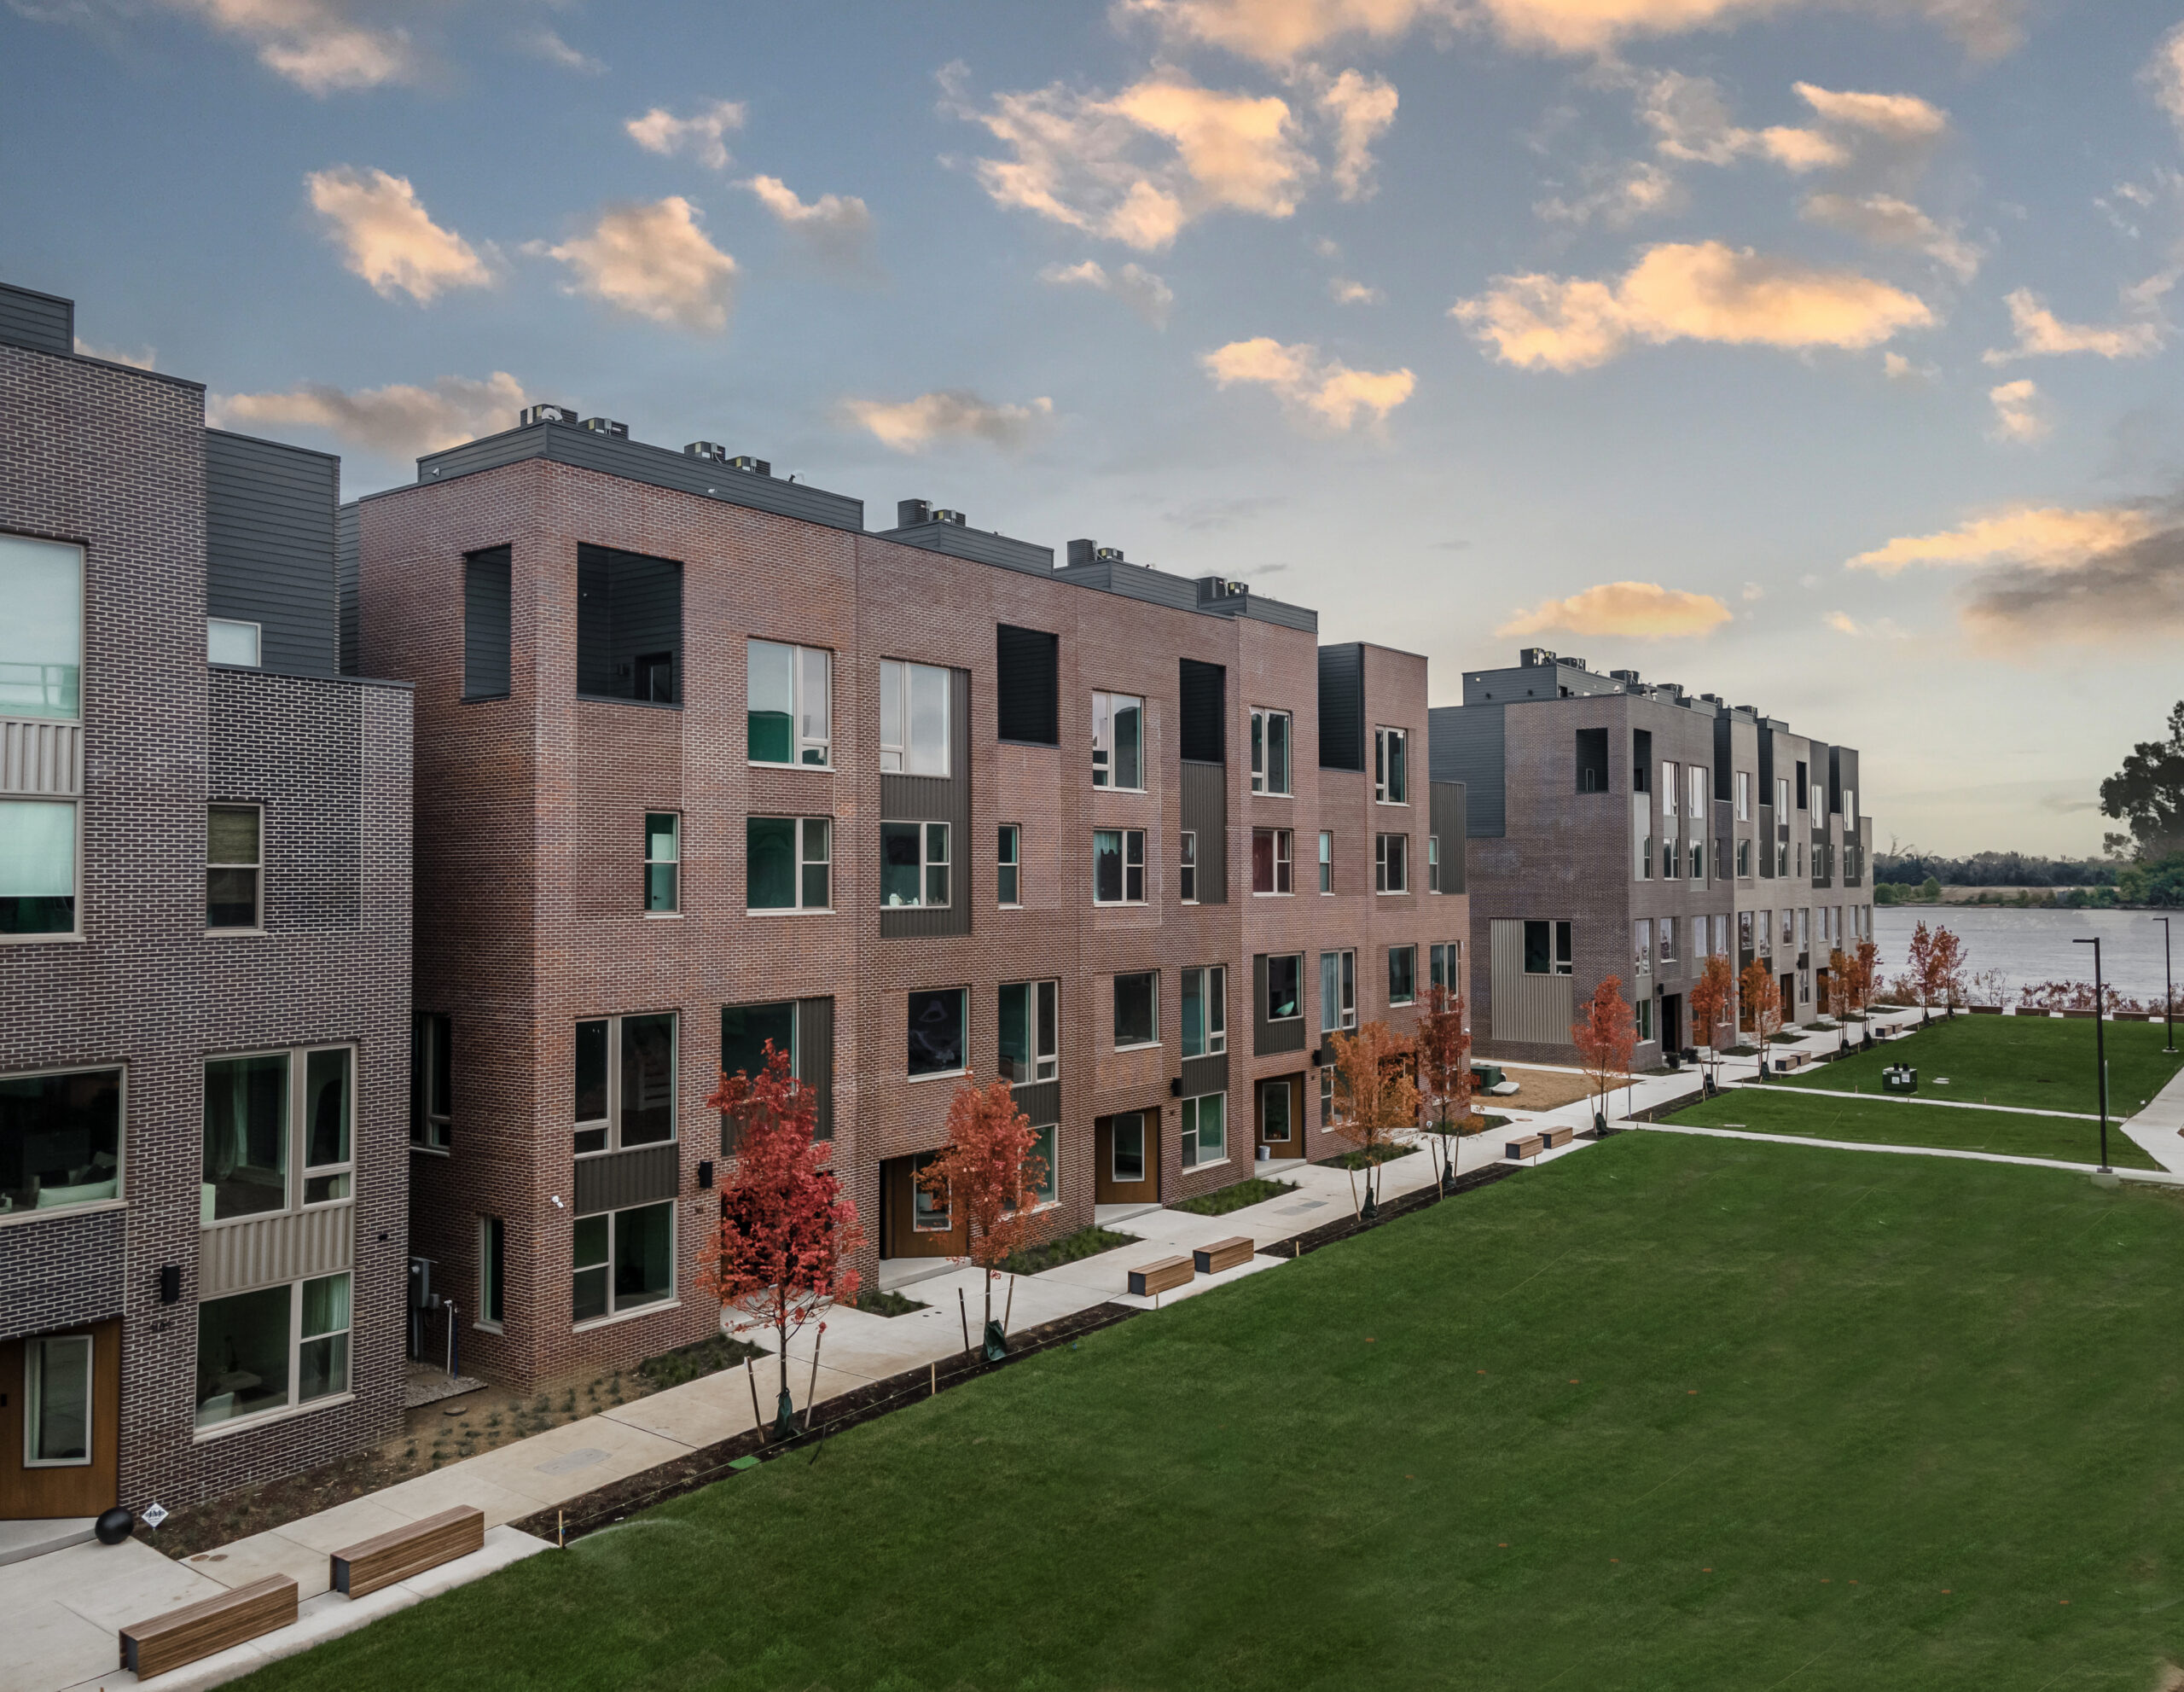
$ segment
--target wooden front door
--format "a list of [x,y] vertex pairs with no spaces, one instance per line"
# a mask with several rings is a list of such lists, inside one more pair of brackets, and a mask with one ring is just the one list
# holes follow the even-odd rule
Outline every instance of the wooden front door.
[[1160,1112],[1143,1110],[1095,1119],[1095,1204],[1154,1203],[1159,1202],[1161,1164],[1159,1142]]
[[881,1167],[884,1225],[881,1255],[887,1257],[962,1257],[967,1251],[967,1223],[946,1203],[918,1188],[915,1173],[938,1154],[927,1154],[883,1161]]
[[1298,1159],[1305,1155],[1306,1128],[1304,1077],[1288,1076],[1258,1082],[1254,1103],[1254,1143],[1265,1146],[1269,1159]]
[[120,1321],[116,1320],[0,1344],[0,1520],[96,1516],[118,1503],[118,1447],[120,1389]]

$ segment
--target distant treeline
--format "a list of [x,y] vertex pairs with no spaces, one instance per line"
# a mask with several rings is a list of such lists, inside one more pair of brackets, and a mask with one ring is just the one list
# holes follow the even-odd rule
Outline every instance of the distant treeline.
[[1914,847],[1898,852],[1875,852],[1872,863],[1874,880],[1916,886],[1931,878],[1943,886],[1982,887],[2104,887],[2117,883],[2117,866],[2103,860],[2053,858],[2015,852],[1984,852],[1959,858],[1922,852]]

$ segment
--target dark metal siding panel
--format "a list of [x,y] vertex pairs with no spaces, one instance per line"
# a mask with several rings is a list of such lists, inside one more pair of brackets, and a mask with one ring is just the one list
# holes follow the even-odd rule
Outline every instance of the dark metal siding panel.
[[583,1216],[676,1198],[679,1184],[679,1144],[675,1141],[578,1160],[575,1166],[574,1214]]
[[1059,747],[1059,636],[1054,633],[1005,625],[996,625],[996,717],[999,740]]
[[950,777],[941,778],[882,774],[881,780],[881,816],[886,821],[942,821],[950,823],[950,904],[946,910],[880,910],[880,934],[883,939],[967,935],[973,932],[972,909],[975,891],[973,872],[975,858],[970,837],[972,810],[969,672],[952,670]]
[[1041,576],[1050,575],[1054,567],[1054,549],[997,533],[950,523],[930,523],[880,532],[878,538],[961,559],[1004,567]]
[[1504,706],[1499,703],[1438,707],[1429,710],[1429,770],[1432,781],[1458,782],[1464,787],[1467,834],[1470,837],[1502,838],[1506,833],[1505,765],[1506,751]]
[[816,1137],[826,1140],[834,1137],[834,1002],[830,997],[804,998],[799,1002],[798,1031],[798,1079],[811,1087],[816,1094]]
[[1105,561],[1066,567],[1053,573],[1056,579],[1071,581],[1126,597],[1184,610],[1200,610],[1196,582],[1193,579],[1125,562]]
[[1314,634],[1318,633],[1319,619],[1316,611],[1277,601],[1264,600],[1255,594],[1242,600],[1239,614],[1258,620]]
[[[1758,872],[1760,878],[1772,880],[1774,875],[1773,852],[1776,837],[1774,823],[1775,808],[1770,801],[1757,807]],[[1773,785],[1770,781],[1763,783],[1761,791],[1771,794]]]
[[1367,768],[1365,753],[1363,647],[1359,643],[1318,648],[1319,765],[1321,768],[1361,771]]
[[1432,779],[1430,782],[1430,829],[1439,842],[1440,864],[1440,891],[1446,895],[1466,893],[1466,788],[1461,783]]
[[1181,764],[1180,829],[1197,834],[1198,898],[1202,904],[1227,904],[1225,874],[1227,866],[1225,813],[1227,773],[1223,765],[1185,761]]
[[1061,1110],[1061,1090],[1059,1080],[1018,1085],[1012,1090],[1012,1096],[1017,1108],[1034,1128],[1060,1124]]
[[1308,1017],[1304,1015],[1275,1023],[1267,1020],[1268,988],[1268,954],[1253,955],[1252,1014],[1254,1056],[1304,1050]]
[[504,545],[469,555],[464,561],[464,699],[508,697],[511,683],[511,549]]
[[1180,755],[1184,761],[1216,765],[1225,764],[1226,692],[1226,667],[1185,658],[1179,662]]
[[209,429],[205,433],[207,614],[261,625],[260,660],[265,669],[308,675],[339,674],[339,602],[335,576],[335,512],[339,501],[339,460],[320,453]]
[[1713,797],[1717,800],[1733,800],[1733,761],[1732,718],[1725,712],[1715,716],[1713,725]]
[[1229,1064],[1228,1054],[1224,1053],[1184,1060],[1181,1068],[1182,1095],[1186,1098],[1226,1091],[1229,1084]]
[[50,353],[70,354],[73,350],[73,301],[0,283],[0,341]]
[[727,503],[853,532],[863,531],[863,502],[800,483],[739,471],[669,449],[561,424],[537,424],[475,440],[418,460],[418,481],[426,483],[540,457],[652,486],[721,499]]
[[353,501],[336,509],[335,561],[338,626],[338,665],[341,674],[353,676],[360,673],[360,609],[358,534],[358,505]]

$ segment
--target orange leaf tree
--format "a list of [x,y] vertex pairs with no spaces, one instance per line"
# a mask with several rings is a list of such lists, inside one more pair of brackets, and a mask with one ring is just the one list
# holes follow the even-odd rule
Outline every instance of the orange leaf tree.
[[1931,965],[1935,993],[1943,1001],[1948,1015],[1953,1019],[1955,1009],[1964,997],[1967,963],[1966,952],[1961,938],[1951,930],[1937,926],[1932,937]]
[[1922,919],[1916,925],[1908,949],[1908,975],[1922,1011],[1921,1026],[1930,1020],[1931,1006],[1943,991],[1940,973],[1944,965],[1936,952],[1936,934]]
[[1701,974],[1689,990],[1688,1004],[1693,1027],[1701,1036],[1700,1043],[1712,1054],[1716,1050],[1716,1038],[1722,1025],[1730,1019],[1736,983],[1728,957],[1719,953],[1708,956]]
[[1847,1020],[1856,997],[1856,963],[1855,958],[1837,946],[1829,951],[1825,1009],[1838,1025],[1838,1051],[1847,1051]]
[[[1572,1025],[1571,1032],[1594,1098],[1602,1100],[1613,1085],[1628,1079],[1637,1040],[1633,1008],[1622,994],[1619,977],[1611,975],[1601,981],[1587,1001],[1583,1018]],[[1595,1102],[1596,1124],[1605,1122],[1605,1105]]]
[[775,1336],[780,1370],[775,1435],[793,1432],[793,1403],[787,1377],[788,1346],[796,1334],[838,1301],[855,1299],[860,1277],[847,1261],[865,1242],[855,1206],[828,1166],[833,1145],[816,1139],[816,1097],[789,1074],[789,1055],[768,1042],[759,1074],[726,1076],[706,1104],[727,1118],[735,1153],[720,1187],[721,1214],[717,1234],[705,1249],[699,1272],[699,1287],[717,1298],[736,1332],[770,1328]]
[[1037,1138],[1027,1119],[1016,1105],[1010,1083],[998,1077],[982,1088],[968,1077],[959,1086],[950,1106],[947,1143],[918,1174],[919,1185],[965,1217],[967,1259],[985,1270],[985,1346],[990,1358],[1006,1352],[1006,1339],[992,1320],[992,1282],[1005,1262],[1027,1244],[1032,1210],[1039,1201],[1037,1189],[1045,1180],[1044,1160],[1032,1154]]
[[1466,1002],[1444,985],[1429,987],[1418,1021],[1415,1045],[1418,1057],[1419,1087],[1425,1118],[1438,1132],[1443,1182],[1453,1168],[1454,1156],[1446,1137],[1459,1132],[1471,1114],[1472,1087],[1470,1060],[1472,1038],[1465,1024]]
[[1756,957],[1743,971],[1739,983],[1742,1010],[1752,1019],[1759,1051],[1759,1077],[1764,1080],[1771,1038],[1782,1024],[1782,1006],[1779,985],[1767,960]]
[[1414,1061],[1412,1043],[1393,1033],[1383,1021],[1366,1022],[1353,1036],[1334,1033],[1329,1038],[1341,1084],[1336,1090],[1334,1131],[1350,1144],[1353,1206],[1356,1207],[1355,1168],[1361,1166],[1368,1171],[1364,1215],[1376,1211],[1373,1173],[1397,1131],[1417,1127],[1420,1113],[1420,1092],[1410,1073]]

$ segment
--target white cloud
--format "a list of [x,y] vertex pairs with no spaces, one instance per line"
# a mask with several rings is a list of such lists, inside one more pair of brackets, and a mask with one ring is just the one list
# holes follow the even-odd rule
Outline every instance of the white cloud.
[[1487,293],[1449,308],[1501,361],[1527,368],[1570,371],[1597,366],[1619,355],[1633,340],[1659,343],[1684,339],[1734,345],[1862,349],[1934,322],[1931,310],[1918,297],[1855,272],[1826,270],[1712,242],[1652,247],[1626,275],[1611,282],[1534,274],[1497,278]]
[[1895,144],[1907,146],[1934,140],[1947,131],[1948,113],[1922,98],[1908,95],[1830,90],[1802,80],[1793,84],[1794,90],[1825,122],[1863,131]]
[[862,268],[868,264],[872,220],[865,201],[858,196],[827,194],[807,204],[777,177],[760,174],[741,183],[758,198],[762,206],[821,259],[846,268]]
[[2132,545],[2157,533],[2162,526],[2150,513],[2134,506],[2083,509],[2018,507],[2009,507],[1995,515],[1971,520],[1954,529],[1919,536],[1897,538],[1848,561],[1849,567],[1893,576],[1911,564],[1976,567],[2001,562],[2049,569],[2069,569],[2088,557]]
[[1381,290],[1350,278],[1338,276],[1331,279],[1329,285],[1330,297],[1337,303],[1342,305],[1366,305],[1380,303],[1384,297]]
[[1860,195],[1817,192],[1804,199],[1800,213],[1808,220],[1842,230],[1878,246],[1912,247],[1925,253],[1961,283],[1974,279],[1984,254],[1952,227],[1943,227],[1914,204],[1885,193]]
[[1902,640],[1909,637],[1892,619],[1883,618],[1862,625],[1840,610],[1828,612],[1822,619],[1825,625],[1839,633],[1856,638]]
[[1680,209],[1687,198],[1681,184],[1666,169],[1645,160],[1629,160],[1587,172],[1588,191],[1571,198],[1556,197],[1536,202],[1534,213],[1547,221],[1583,226],[1596,220],[1610,229],[1624,229],[1642,217]]
[[607,68],[603,61],[568,44],[555,30],[540,26],[518,37],[519,44],[526,51],[545,61],[579,74],[592,75],[601,73]]
[[1292,416],[1315,427],[1345,431],[1362,422],[1377,426],[1409,398],[1415,387],[1415,376],[1408,368],[1379,372],[1359,371],[1304,343],[1283,345],[1266,336],[1231,343],[1201,356],[1202,365],[1223,389],[1238,383],[1263,386],[1275,393]]
[[1996,386],[1989,390],[1989,398],[1995,413],[1993,433],[1996,439],[2014,444],[2029,444],[2048,436],[2053,427],[2040,408],[2040,391],[2031,380],[2019,380]]
[[2005,296],[2017,340],[2011,347],[1988,350],[1982,357],[1989,365],[2001,365],[2021,358],[2089,353],[2111,360],[2149,356],[2163,348],[2168,327],[2159,315],[2159,301],[2176,280],[2174,273],[2164,273],[2122,291],[2127,321],[2106,326],[2068,323],[2059,319],[2036,293],[2021,288]]
[[1132,261],[1112,271],[1095,261],[1088,259],[1074,265],[1048,265],[1039,272],[1041,280],[1053,285],[1088,287],[1118,299],[1156,328],[1165,328],[1176,296],[1164,279]]
[[78,336],[73,338],[73,350],[77,355],[145,370],[156,369],[155,349],[148,346],[135,352],[96,346]]
[[2141,70],[2140,77],[2152,90],[2155,101],[2184,131],[2184,22],[2181,22],[2164,35],[2153,56]]
[[312,207],[325,219],[327,237],[343,251],[345,266],[387,299],[399,290],[424,304],[445,289],[485,285],[491,281],[491,271],[475,249],[459,235],[434,223],[419,200],[410,180],[378,170],[364,172],[346,166],[307,175],[305,182]]
[[1335,144],[1332,173],[1341,198],[1346,201],[1370,198],[1376,189],[1369,178],[1373,166],[1372,144],[1394,123],[1398,104],[1397,90],[1385,79],[1346,69],[1318,93],[1315,103],[1335,129]]
[[840,403],[839,416],[846,424],[867,429],[885,445],[896,451],[914,454],[938,441],[977,440],[1008,451],[1023,447],[1044,431],[1054,414],[1051,398],[1041,397],[1022,405],[990,403],[972,391],[936,390],[899,403],[852,398]]
[[515,426],[517,413],[526,402],[526,389],[513,375],[498,370],[486,378],[443,377],[427,387],[402,384],[351,392],[328,384],[307,383],[286,392],[215,396],[207,411],[218,427],[322,428],[351,447],[395,459],[425,454]]
[[1883,369],[1887,379],[1892,382],[1922,382],[1931,380],[1938,375],[1938,368],[1931,363],[1918,364],[1899,352],[1891,351],[1883,353]]
[[1705,636],[1732,619],[1730,609],[1715,596],[1666,588],[1658,584],[1627,581],[1599,584],[1565,597],[1547,599],[1500,625],[1495,631],[1496,638],[1530,637],[1553,630],[1587,636],[1653,639]]
[[682,196],[669,196],[653,204],[613,206],[602,212],[590,233],[545,250],[568,266],[577,278],[570,291],[603,301],[624,311],[694,333],[717,334],[726,324],[738,268],[733,258],[714,247],[700,227],[695,208]]
[[306,91],[317,95],[416,80],[422,63],[406,31],[356,21],[347,15],[351,9],[338,0],[167,0],[170,4],[196,17],[218,32],[233,35],[255,46],[261,64]]
[[731,156],[723,139],[728,133],[742,130],[747,110],[741,102],[719,100],[690,118],[677,118],[663,108],[654,108],[625,124],[626,133],[643,149],[665,157],[686,151],[704,166],[717,171],[726,169]]

